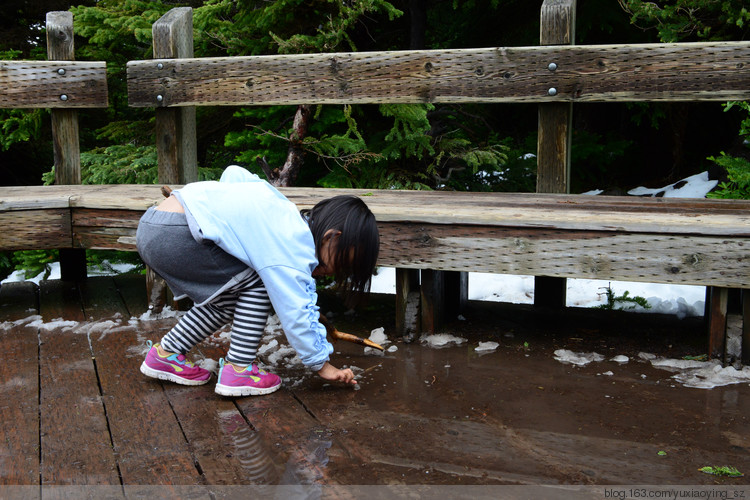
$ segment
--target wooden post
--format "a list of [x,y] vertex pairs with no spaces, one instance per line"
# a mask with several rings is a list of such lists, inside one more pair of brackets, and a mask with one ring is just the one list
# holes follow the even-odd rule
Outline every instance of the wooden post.
[[[51,116],[54,157],[55,183],[65,185],[81,183],[79,132],[77,111],[70,109],[51,109]],[[69,12],[65,11],[47,12],[46,21],[47,55],[50,61],[74,61],[73,15]],[[87,275],[85,249],[63,248],[60,253],[61,279],[65,281],[77,281],[85,279]],[[60,90],[60,100],[67,99],[64,86]]]
[[396,332],[402,335],[408,340],[412,340],[421,330],[420,319],[420,273],[418,269],[404,269],[396,268],[396,301],[395,320]]
[[[541,103],[538,108],[537,193],[568,193],[570,188],[570,160],[572,129],[572,103]],[[574,45],[576,0],[544,0],[541,10],[540,45]],[[566,303],[566,282],[565,278],[543,277],[535,277],[535,305],[547,307],[564,307]],[[549,60],[547,70],[551,72],[566,70],[560,61]]]
[[722,287],[707,287],[707,305],[706,309],[707,313],[708,341],[708,354],[711,359],[717,359],[724,360],[726,336],[727,318],[729,289]]
[[442,329],[445,304],[445,271],[422,270],[420,290],[421,294],[421,331],[428,333],[434,333]]
[[[177,108],[156,108],[156,140],[158,159],[158,177],[160,183],[169,183],[184,184],[198,180],[197,165],[196,132],[195,107],[181,107]],[[181,7],[172,9],[154,23],[152,28],[153,38],[153,51],[155,59],[176,58],[193,58],[193,41],[192,8]]]
[[[198,180],[197,161],[195,107],[178,107],[174,108],[157,108],[155,129],[158,164],[158,181],[163,184],[186,184]],[[194,55],[193,38],[192,7],[180,7],[172,9],[154,23],[152,28],[153,40],[154,59],[189,58]],[[165,304],[171,303],[175,309],[184,309],[190,306],[186,303],[178,303],[174,301],[164,280],[150,269],[147,269],[147,295],[149,299],[149,307],[155,312],[160,312]]]

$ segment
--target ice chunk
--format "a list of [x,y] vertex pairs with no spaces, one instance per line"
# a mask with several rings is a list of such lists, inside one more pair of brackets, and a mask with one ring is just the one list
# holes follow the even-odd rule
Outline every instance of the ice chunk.
[[499,346],[499,343],[492,341],[488,341],[486,342],[479,342],[477,348],[476,346],[475,351],[480,352],[488,352],[496,350]]
[[584,366],[592,362],[599,362],[605,359],[603,356],[595,352],[589,353],[575,353],[569,350],[559,349],[554,351],[555,359],[561,362],[573,364],[577,366]]

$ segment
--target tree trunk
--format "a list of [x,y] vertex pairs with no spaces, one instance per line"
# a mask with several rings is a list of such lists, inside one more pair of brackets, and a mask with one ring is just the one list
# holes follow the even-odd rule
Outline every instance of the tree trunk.
[[309,105],[300,105],[297,109],[293,124],[293,131],[289,139],[290,141],[287,158],[284,164],[281,168],[272,169],[264,159],[257,160],[272,185],[279,187],[288,187],[293,186],[296,181],[299,171],[304,161],[304,150],[301,145],[307,133],[311,118],[311,109]]

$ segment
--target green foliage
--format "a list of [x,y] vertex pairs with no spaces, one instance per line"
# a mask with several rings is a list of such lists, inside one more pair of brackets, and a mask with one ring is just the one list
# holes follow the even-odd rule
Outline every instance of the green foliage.
[[630,297],[629,291],[625,291],[622,295],[616,297],[613,290],[609,286],[605,288],[607,302],[596,307],[597,309],[614,310],[628,310],[639,306],[645,309],[649,309],[651,307],[646,298],[639,296]]
[[86,252],[88,270],[103,274],[120,274],[113,265],[122,264],[128,264],[134,267],[126,273],[140,273],[145,270],[145,265],[140,258],[139,254],[135,252],[131,252],[111,250],[98,250],[94,251],[90,250]]
[[737,40],[746,39],[750,22],[750,13],[746,0],[675,0],[659,3],[641,0],[619,0],[624,9],[629,13],[633,24],[647,28],[656,27],[661,41],[672,42],[692,40]]
[[697,470],[704,473],[719,476],[736,477],[740,477],[745,476],[736,467],[730,466],[706,466]]
[[739,135],[750,139],[750,102],[746,101],[730,101],[724,105],[725,111],[729,111],[734,108],[737,107],[744,111],[745,115],[740,125]]
[[363,16],[385,12],[390,21],[404,14],[390,3],[380,0],[361,0],[356,2],[329,1],[320,3],[320,9],[316,8],[315,17],[322,21],[314,30],[310,30],[310,34],[304,33],[297,33],[287,38],[275,34],[272,27],[271,35],[279,48],[279,53],[292,54],[316,52],[331,52],[345,50],[356,51],[357,47],[349,34],[360,23]]
[[42,128],[42,124],[48,122],[50,115],[48,110],[39,109],[33,110],[7,109],[2,109],[0,112],[0,150],[8,150],[13,144],[26,142],[39,136]]
[[415,157],[420,160],[426,155],[433,155],[435,151],[431,144],[429,135],[430,123],[427,117],[427,112],[435,109],[433,104],[382,104],[379,108],[383,116],[394,118],[393,126],[384,138],[384,147],[380,153],[386,158],[393,160],[405,157]]
[[[50,115],[48,110],[40,109],[31,110],[9,109],[0,109],[0,151],[7,151],[11,146],[17,143],[22,143],[39,137],[43,123],[47,123]],[[17,60],[22,54],[21,50],[10,50],[0,51],[0,60]],[[44,58],[42,53],[40,59]]]
[[15,266],[14,265],[13,256],[12,252],[0,252],[0,281],[6,277],[13,272]]
[[43,274],[43,279],[47,279],[51,272],[51,264],[59,260],[59,252],[56,250],[26,250],[24,251],[17,251],[13,253],[13,260],[15,264],[15,270],[19,271],[23,270],[25,279],[33,278],[39,274]]
[[721,151],[720,156],[716,157],[712,156],[707,158],[726,170],[728,181],[719,183],[718,187],[706,196],[710,198],[739,199],[750,199],[750,161],[744,158],[730,156]]
[[[711,198],[750,199],[750,160],[745,157],[738,157],[727,155],[722,151],[719,156],[711,156],[707,159],[723,168],[726,172],[728,180],[720,183],[717,189],[706,195]],[[740,130],[739,135],[745,138],[745,146],[750,138],[750,103],[746,101],[741,102],[730,102],[725,105],[725,111],[729,111],[733,108],[737,107],[744,111],[746,115],[740,125]]]
[[277,53],[297,53],[330,52],[357,49],[350,35],[355,28],[362,25],[363,18],[384,13],[390,21],[403,14],[390,3],[382,0],[362,0],[355,2],[326,1],[312,2],[305,0],[282,0],[260,3],[247,0],[209,0],[194,11],[194,25],[196,29],[196,53],[222,55],[257,55]]
[[[20,251],[0,253],[0,279],[4,279],[14,271],[23,271],[23,279],[32,279],[42,274],[42,280],[49,279],[52,269],[51,265],[59,260],[59,250],[26,250]],[[88,250],[86,254],[89,271],[101,274],[119,274],[113,266],[117,264],[127,264],[134,266],[130,272],[141,272],[145,267],[138,254],[134,252],[107,250]]]

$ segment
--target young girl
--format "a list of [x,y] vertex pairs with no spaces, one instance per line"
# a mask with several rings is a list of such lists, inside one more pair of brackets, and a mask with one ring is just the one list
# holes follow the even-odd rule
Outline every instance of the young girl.
[[140,221],[137,231],[137,248],[144,262],[166,281],[177,299],[189,296],[195,304],[157,344],[152,344],[140,371],[145,375],[186,385],[200,385],[209,382],[210,372],[187,361],[185,355],[191,348],[231,321],[232,327],[226,360],[221,359],[216,393],[227,396],[257,395],[270,393],[280,388],[280,378],[257,367],[254,362],[263,331],[272,306],[279,318],[289,343],[296,351],[302,363],[327,380],[356,384],[351,369],[340,370],[328,362],[333,348],[326,338],[326,331],[319,321],[315,276],[332,275],[354,301],[368,291],[378,254],[379,238],[375,218],[362,200],[353,196],[338,196],[318,202],[313,209],[301,212],[271,185],[239,166],[229,166],[219,180],[191,183],[176,191],[156,207],[149,208]]

